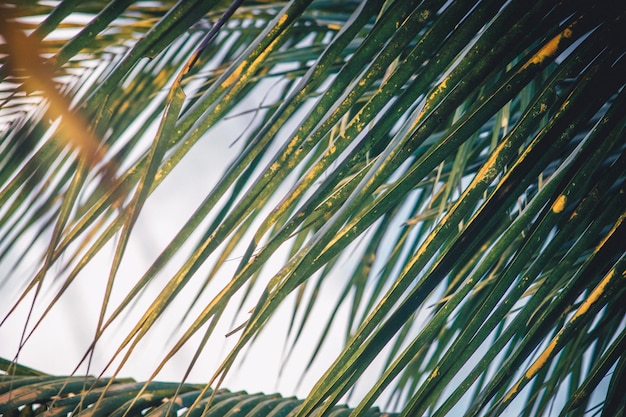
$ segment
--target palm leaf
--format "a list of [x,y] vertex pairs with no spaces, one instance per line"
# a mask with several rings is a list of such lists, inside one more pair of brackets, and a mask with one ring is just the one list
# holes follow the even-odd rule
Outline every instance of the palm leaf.
[[[201,398],[201,403],[207,404],[211,400],[207,415],[245,415],[250,416],[283,415],[296,408],[302,402],[294,397],[283,397],[279,395],[249,394],[243,391],[233,392],[224,389],[202,394],[202,385],[159,382],[143,383],[128,379],[113,380],[105,391],[103,387],[109,380],[81,377],[66,377],[45,375],[29,376],[30,369],[21,368],[12,370],[13,375],[9,378],[0,379],[0,410],[3,416],[18,415],[34,415],[46,410],[45,415],[58,416],[81,412],[85,415],[98,416],[139,416],[143,415],[158,416],[170,416],[188,407],[197,399]],[[334,416],[347,416],[351,410],[344,406],[336,406],[333,411]],[[372,409],[366,414],[371,417],[391,416],[376,409]],[[95,388],[87,395],[80,395],[81,389],[90,383]],[[102,396],[103,398],[97,410],[93,406]]]
[[[88,413],[218,415],[237,409],[244,415],[375,415],[374,404],[400,415],[553,415],[579,415],[596,408],[604,415],[617,415],[625,409],[619,388],[624,376],[625,110],[624,8],[608,2],[439,1],[294,1],[286,2],[93,2],[27,3],[1,9],[0,202],[0,263],[5,274],[0,287],[22,289],[4,300],[2,326],[8,326],[20,310],[30,310],[17,345],[18,356],[45,325],[50,314],[73,298],[72,290],[109,251],[108,270],[102,272],[102,294],[90,294],[100,306],[91,341],[76,369],[96,369],[97,377],[50,377],[11,362],[3,363],[3,412],[70,413],[84,408]],[[281,372],[314,373],[325,345],[343,348],[302,399],[228,392],[220,388],[233,366],[245,366],[244,354],[263,347],[263,336],[290,304]],[[228,163],[214,178],[185,178],[199,197],[177,215],[178,228],[141,273],[122,279],[150,209],[163,191],[208,144]],[[157,334],[166,352],[144,384],[118,379],[125,366],[140,361],[145,342]],[[186,382],[195,367],[218,345],[226,325],[233,345],[202,386]],[[191,344],[193,353],[177,384],[153,381],[167,364]],[[110,340],[117,341],[102,364],[93,354]],[[311,356],[298,366],[293,355],[308,344]],[[177,327],[164,330],[162,321],[173,316]],[[335,287],[333,304],[320,295]],[[321,324],[319,336],[310,342],[311,328]],[[326,322],[316,324],[316,312],[325,310]],[[346,337],[341,344],[334,335],[338,326]],[[336,408],[348,399],[354,408]]]

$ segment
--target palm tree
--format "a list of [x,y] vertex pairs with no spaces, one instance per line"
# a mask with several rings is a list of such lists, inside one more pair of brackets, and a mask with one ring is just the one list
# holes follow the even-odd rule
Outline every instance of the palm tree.
[[[0,361],[0,413],[7,416],[32,414],[149,415],[381,415],[372,405],[400,415],[619,415],[625,412],[626,348],[626,209],[625,96],[626,10],[620,2],[484,1],[208,1],[66,1],[1,4],[0,213],[1,292],[21,286],[14,296],[3,295],[3,327],[25,309],[22,335],[2,333],[17,346],[16,357]],[[284,368],[294,368],[289,355],[309,343],[311,361],[291,372],[307,373],[328,345],[342,348],[302,399],[222,390],[224,377],[247,353],[262,347],[263,330],[288,311]],[[101,289],[83,295],[98,306],[85,355],[71,359],[83,366],[56,377],[18,364],[34,335],[55,324],[44,320],[61,305],[76,300],[72,290],[82,278],[98,282]],[[140,274],[129,275],[126,268],[147,210],[191,157],[229,161],[220,175],[194,172],[183,179],[199,198],[194,207],[181,207],[176,231]],[[157,331],[168,350],[145,384],[123,378],[124,366],[138,361]],[[225,327],[232,345],[202,384],[188,383],[192,371],[222,343]],[[156,382],[159,371],[189,345],[185,371],[176,383]],[[96,365],[96,348],[122,334],[104,364]],[[165,333],[158,326],[165,315],[181,323]],[[309,337],[321,311],[327,315],[317,336]],[[331,305],[318,294],[331,287],[338,301]],[[104,256],[107,270],[88,268]],[[331,330],[343,325],[344,341]],[[349,399],[352,409],[337,406]]]

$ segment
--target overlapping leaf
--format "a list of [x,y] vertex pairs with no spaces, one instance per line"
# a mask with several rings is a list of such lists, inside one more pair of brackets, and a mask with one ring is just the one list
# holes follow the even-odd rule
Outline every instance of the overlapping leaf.
[[[312,365],[342,307],[348,306],[346,346],[294,414],[327,413],[357,385],[368,388],[352,413],[366,416],[372,404],[387,396],[404,415],[449,415],[462,413],[496,415],[523,404],[523,415],[547,415],[553,407],[572,414],[594,407],[592,393],[606,399],[602,413],[613,416],[625,407],[616,392],[623,377],[624,289],[624,160],[625,10],[609,2],[397,1],[327,2],[294,0],[283,5],[266,2],[181,2],[168,8],[121,1],[87,7],[66,0],[53,9],[23,8],[16,15],[49,15],[28,38],[47,52],[56,78],[44,79],[69,104],[54,114],[29,86],[41,74],[7,54],[3,84],[0,237],[3,262],[12,262],[13,251],[25,243],[34,248],[10,267],[17,271],[39,250],[42,257],[18,304],[52,278],[51,267],[61,271],[62,284],[43,316],[53,307],[94,256],[112,240],[116,245],[93,347],[127,314],[132,325],[103,371],[117,376],[124,364],[138,355],[139,343],[191,282],[201,282],[201,291],[188,303],[182,331],[155,373],[197,333],[203,338],[189,367],[215,339],[213,332],[230,307],[244,323],[236,344],[208,383],[190,403],[190,413],[210,410],[211,392],[287,299],[297,296],[285,349],[298,349],[324,286],[341,273],[343,289],[308,364]],[[239,146],[233,161],[171,241],[120,302],[110,307],[109,297],[134,224],[149,196],[200,142],[221,129],[225,120],[240,113],[239,104],[253,95],[265,96],[256,120],[237,137],[224,137]],[[66,17],[79,11],[94,14],[82,31],[59,46],[44,39]],[[62,136],[69,117],[88,123],[88,140],[98,139],[100,148],[90,154]],[[197,312],[196,305],[231,256],[239,262],[229,282]],[[165,274],[166,281],[142,315],[130,316],[133,303]],[[277,254],[287,252],[288,260],[269,279],[261,273]],[[363,376],[377,359],[385,366],[377,382]],[[251,314],[239,312],[263,288]],[[150,389],[150,381],[136,393],[135,402]],[[58,126],[45,118],[62,114]],[[200,271],[213,261],[208,278]],[[96,405],[106,402],[106,387]]]

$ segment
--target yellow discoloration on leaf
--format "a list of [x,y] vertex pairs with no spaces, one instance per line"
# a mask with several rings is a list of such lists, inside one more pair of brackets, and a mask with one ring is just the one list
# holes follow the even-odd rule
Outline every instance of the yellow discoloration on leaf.
[[[600,282],[583,302],[570,319],[566,327],[562,328],[556,336],[552,340],[548,346],[527,370],[524,376],[525,380],[529,380],[535,376],[547,363],[557,348],[560,340],[567,328],[571,327],[575,321],[586,314],[590,309],[606,292],[608,284],[618,275],[614,272],[604,277],[602,281]],[[518,392],[523,382],[521,379],[507,394],[503,401],[507,402]],[[626,278],[623,272],[621,278]]]
[[447,78],[445,78],[437,87],[431,94],[428,99],[428,101],[431,101],[444,90],[447,88]]
[[615,277],[615,274],[609,274],[600,282],[587,298],[586,298],[572,317],[570,321],[573,321],[577,319],[587,313],[594,303],[596,303],[605,292],[608,285],[611,279]]
[[533,56],[530,61],[527,62],[524,68],[528,67],[529,65],[542,63],[546,58],[554,56],[558,49],[560,42],[565,38],[569,38],[573,35],[572,29],[566,28],[563,32],[559,34],[552,39]]
[[552,207],[552,211],[557,214],[562,212],[564,210],[567,199],[564,195],[559,195],[559,196],[553,204]]
[[272,173],[276,172],[279,169],[280,165],[278,162],[275,162],[270,166],[269,171]]
[[[529,380],[546,365],[552,354],[557,345],[559,338],[558,334],[551,342],[549,345],[528,369],[524,376],[524,379]],[[502,401],[506,403],[512,399],[519,391],[522,385],[523,380],[519,380],[515,385],[515,386],[511,388]]]
[[286,13],[279,17],[279,18],[278,22],[276,26],[282,26],[288,19],[288,15]]
[[155,83],[161,84],[165,84],[170,75],[166,72],[168,71],[160,71],[154,79]]
[[287,154],[296,153],[296,155],[299,151],[299,149],[302,145],[298,136],[294,136],[287,145],[286,151],[285,151]]
[[492,158],[481,168],[470,185],[468,189],[474,189],[481,183],[488,182],[492,182],[495,177],[497,176],[498,172],[497,168],[495,165],[495,160]]
[[222,87],[225,88],[229,87],[232,85],[240,78],[244,68],[246,64],[246,61],[245,61],[235,69],[232,74],[228,76],[226,80],[222,83]]
[[447,89],[447,84],[448,78],[445,78],[440,82],[434,90],[428,97],[416,118],[414,120],[411,126],[411,130],[415,129],[419,123],[423,120],[425,114],[429,111],[433,104],[432,101],[434,101],[437,96]]
[[[347,232],[345,233],[341,233],[335,234],[328,244],[326,245],[326,249],[327,249],[333,246],[344,234],[349,233]],[[328,218],[327,216],[329,212],[325,212],[323,216],[324,219],[327,223],[330,218],[330,215]]]
[[524,376],[528,379],[532,378],[535,375],[544,367],[550,358],[553,352],[556,348],[560,337],[560,334],[554,338],[548,346],[542,353],[528,369]]

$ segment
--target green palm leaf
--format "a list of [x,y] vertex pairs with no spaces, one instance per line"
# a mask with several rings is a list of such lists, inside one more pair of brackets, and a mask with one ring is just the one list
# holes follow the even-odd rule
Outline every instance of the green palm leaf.
[[[286,2],[77,2],[6,4],[0,10],[0,106],[0,259],[4,305],[0,330],[17,346],[17,360],[49,322],[48,317],[75,297],[73,289],[98,267],[102,292],[87,295],[99,305],[89,345],[70,377],[53,377],[3,359],[0,408],[5,413],[140,415],[381,415],[373,406],[402,415],[580,415],[592,410],[609,417],[623,413],[625,307],[625,96],[626,9],[610,2],[438,1],[294,1]],[[245,353],[263,348],[265,334],[287,310],[285,339],[271,346],[283,350],[284,361],[276,373],[293,373],[300,379],[317,368],[325,346],[342,348],[301,401],[276,395],[236,393],[220,388],[233,367],[246,366]],[[177,177],[195,190],[195,202],[178,206],[175,231],[140,273],[127,274],[151,209]],[[165,352],[145,383],[118,379],[128,364],[139,363],[153,337]],[[221,329],[229,327],[229,349],[202,385],[187,383],[195,367],[223,345]],[[193,157],[229,161],[209,178],[182,174]],[[191,346],[191,353],[177,383],[154,382],[160,371]],[[293,358],[306,345],[311,354],[298,366]],[[19,320],[23,336],[1,329]],[[101,364],[95,354],[116,341]],[[95,368],[95,378],[76,375]],[[163,329],[167,316],[176,327]],[[348,400],[353,408],[336,406]]]

